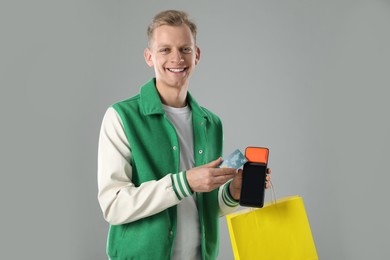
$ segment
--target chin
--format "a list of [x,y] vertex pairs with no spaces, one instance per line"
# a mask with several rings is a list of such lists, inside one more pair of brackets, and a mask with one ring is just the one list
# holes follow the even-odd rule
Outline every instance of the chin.
[[167,84],[173,86],[177,87],[181,87],[185,85],[188,85],[189,81],[188,82],[188,78],[183,79],[185,78],[182,79],[174,80],[169,81],[169,84]]

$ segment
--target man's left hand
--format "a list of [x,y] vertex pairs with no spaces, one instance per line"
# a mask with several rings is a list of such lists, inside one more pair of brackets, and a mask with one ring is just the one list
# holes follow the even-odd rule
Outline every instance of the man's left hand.
[[[240,198],[241,189],[242,183],[242,174],[243,170],[241,169],[239,169],[233,179],[231,183],[230,182],[229,191],[230,193],[235,200],[239,200]],[[269,168],[267,168],[266,180],[265,187],[266,189],[270,188],[271,184],[270,183],[270,177],[271,169]]]

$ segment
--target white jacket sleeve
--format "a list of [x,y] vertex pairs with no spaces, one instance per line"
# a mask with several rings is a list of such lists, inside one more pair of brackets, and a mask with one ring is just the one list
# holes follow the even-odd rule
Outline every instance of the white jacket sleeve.
[[231,195],[229,191],[229,186],[231,181],[228,181],[228,182],[221,186],[220,186],[218,194],[219,206],[220,212],[219,210],[220,216],[222,216],[232,213],[234,211],[238,208],[239,204]]
[[150,181],[143,183],[137,188],[132,182],[132,173],[130,145],[125,135],[121,119],[117,112],[113,108],[109,108],[105,113],[101,127],[99,139],[98,156],[98,199],[105,219],[111,224],[115,225],[127,223],[153,215],[179,203],[180,200],[173,189],[172,174],[168,174],[163,178],[157,181]]

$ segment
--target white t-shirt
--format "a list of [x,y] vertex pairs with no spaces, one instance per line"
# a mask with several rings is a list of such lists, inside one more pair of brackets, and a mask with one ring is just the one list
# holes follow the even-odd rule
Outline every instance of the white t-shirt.
[[[196,204],[196,192],[193,195],[185,198],[177,205],[177,227],[176,238],[174,244],[174,250],[173,259],[201,259],[201,247],[200,228],[197,205]],[[192,114],[190,109],[188,106],[181,108],[176,108],[163,105],[164,110],[168,118],[175,128],[179,140],[180,150],[180,171],[184,171],[193,168],[195,164],[194,161],[193,133],[192,120]]]

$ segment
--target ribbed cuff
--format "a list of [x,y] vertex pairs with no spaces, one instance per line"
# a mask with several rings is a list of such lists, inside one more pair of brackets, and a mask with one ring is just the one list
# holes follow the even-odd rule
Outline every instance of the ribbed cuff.
[[229,189],[231,182],[230,180],[224,187],[222,194],[222,198],[224,203],[228,206],[230,207],[234,207],[238,206],[239,202],[240,201],[235,200],[231,195]]
[[186,171],[184,171],[176,174],[172,174],[171,177],[172,178],[173,188],[178,198],[178,199],[182,200],[184,198],[189,196],[193,194],[193,193],[190,187],[189,186],[186,176]]

